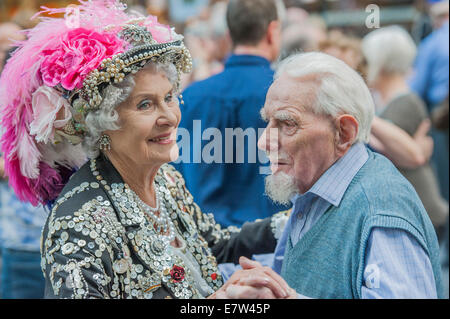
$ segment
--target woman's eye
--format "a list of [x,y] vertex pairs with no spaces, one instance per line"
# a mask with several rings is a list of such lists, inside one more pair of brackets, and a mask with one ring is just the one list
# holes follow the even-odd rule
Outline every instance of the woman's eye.
[[165,97],[165,102],[168,103],[172,102],[173,100],[173,94],[170,94]]
[[153,104],[151,100],[146,100],[142,101],[142,102],[138,104],[137,108],[140,110],[142,110],[150,108],[152,105]]

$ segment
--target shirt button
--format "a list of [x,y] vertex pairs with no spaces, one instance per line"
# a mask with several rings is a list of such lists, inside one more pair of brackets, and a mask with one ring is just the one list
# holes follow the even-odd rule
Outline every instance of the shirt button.
[[298,215],[298,219],[301,220],[303,219],[304,215],[303,213],[299,213]]

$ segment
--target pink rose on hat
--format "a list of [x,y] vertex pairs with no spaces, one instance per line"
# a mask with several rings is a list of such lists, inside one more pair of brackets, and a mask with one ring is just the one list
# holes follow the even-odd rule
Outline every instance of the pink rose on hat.
[[116,54],[123,52],[126,43],[113,34],[107,33],[101,33],[81,28],[71,30],[64,35],[56,48],[44,50],[43,53],[45,56],[40,69],[44,83],[48,86],[52,87],[61,84],[62,87],[68,90],[78,89],[82,87],[83,81],[91,71],[98,68],[103,60],[111,57]]

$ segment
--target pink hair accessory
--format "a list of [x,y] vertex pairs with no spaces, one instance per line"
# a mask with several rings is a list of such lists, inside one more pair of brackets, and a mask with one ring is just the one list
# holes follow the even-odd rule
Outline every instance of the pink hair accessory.
[[[30,135],[35,135],[35,140],[39,143],[41,142],[47,144],[49,141],[54,143],[54,133],[56,129],[64,127],[72,117],[70,109],[70,105],[66,99],[62,97],[60,93],[54,89],[47,86],[41,86],[32,94],[33,120],[30,124]],[[59,112],[63,119],[56,119]],[[32,178],[37,178],[37,176],[26,176]]]
[[83,28],[71,29],[68,33],[61,36],[59,43],[55,48],[46,50],[42,53],[43,59],[40,70],[45,84],[52,87],[60,84],[65,89],[70,91],[76,88],[82,88],[83,81],[90,72],[98,68],[101,63],[104,59],[109,58],[116,54],[124,51],[125,42],[114,35],[105,32],[101,33]]

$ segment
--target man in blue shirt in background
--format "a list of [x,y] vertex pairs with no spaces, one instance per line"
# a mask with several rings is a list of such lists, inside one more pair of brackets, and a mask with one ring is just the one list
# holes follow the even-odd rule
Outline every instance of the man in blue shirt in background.
[[[414,69],[414,73],[410,81],[410,87],[414,91],[425,101],[429,112],[432,113],[449,95],[449,0],[429,0],[431,14],[435,30],[422,41],[419,47]],[[439,181],[442,195],[447,200],[449,200],[449,164],[448,133],[432,130],[432,135],[434,143],[434,150],[431,161]]]
[[190,152],[180,140],[180,164],[174,165],[184,176],[187,186],[203,211],[213,213],[217,222],[224,226],[241,226],[244,222],[269,216],[286,208],[274,204],[264,195],[264,165],[269,161],[262,152],[258,154],[257,145],[259,134],[265,126],[259,115],[259,110],[264,104],[267,91],[272,82],[274,73],[270,64],[278,58],[280,49],[281,25],[279,17],[279,8],[276,0],[230,0],[227,10],[227,22],[231,39],[233,43],[233,53],[226,61],[224,71],[203,81],[194,83],[183,92],[184,106],[182,110],[181,131],[189,132]]
[[[431,114],[436,113],[442,104],[447,99],[448,104],[449,88],[449,0],[428,0],[430,7],[430,13],[433,23],[434,31],[421,42],[419,47],[415,65],[414,73],[410,81],[410,87],[414,91],[427,103],[428,110]],[[433,127],[431,134],[434,144],[434,151],[431,159],[431,163],[435,171],[439,181],[441,193],[443,197],[449,200],[449,134],[448,128],[440,131]],[[442,262],[443,272],[445,280],[444,281],[446,296],[448,298],[449,285],[448,278],[448,220],[447,218],[446,231],[447,235],[441,244]]]
[[411,88],[426,102],[430,112],[437,106],[445,100],[449,92],[449,5],[448,0],[433,1],[429,0],[431,7],[430,11],[434,22],[434,31],[421,42],[418,49],[418,54],[415,62],[414,73],[410,81]]

